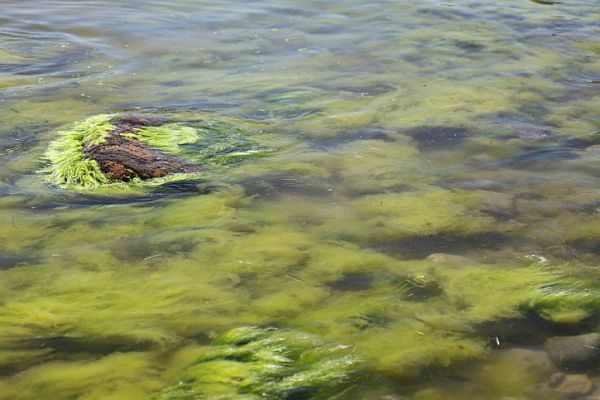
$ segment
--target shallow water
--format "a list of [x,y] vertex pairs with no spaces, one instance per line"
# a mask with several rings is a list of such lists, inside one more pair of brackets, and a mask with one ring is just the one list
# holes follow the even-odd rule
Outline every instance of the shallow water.
[[[315,334],[323,341],[349,345],[361,360],[354,377],[325,398],[382,400],[417,399],[536,399],[562,395],[534,389],[556,371],[579,372],[600,384],[600,371],[592,364],[539,366],[545,362],[544,342],[548,337],[598,332],[600,236],[600,17],[597,0],[550,2],[520,0],[440,1],[191,1],[33,1],[3,1],[0,16],[0,364],[0,399],[146,399],[178,381],[200,347],[225,330],[241,326],[271,326]],[[45,148],[67,124],[98,113],[155,112],[233,117],[261,127],[251,139],[270,145],[270,155],[209,170],[204,179],[131,194],[73,193],[50,185],[41,173]]]

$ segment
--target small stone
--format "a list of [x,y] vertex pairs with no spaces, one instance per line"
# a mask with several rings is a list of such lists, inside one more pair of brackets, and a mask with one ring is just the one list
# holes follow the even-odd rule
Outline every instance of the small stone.
[[594,385],[586,375],[582,374],[572,374],[568,375],[565,375],[563,380],[554,388],[554,392],[560,399],[571,399],[576,398],[590,394],[594,391],[595,387]]
[[485,382],[485,386],[492,390],[501,390],[506,387],[519,388],[524,389],[543,381],[556,371],[552,362],[544,351],[539,351],[519,348],[496,351],[490,358],[486,365],[481,368],[473,379],[474,381]]
[[549,380],[549,385],[552,387],[554,387],[558,385],[562,382],[563,382],[566,376],[564,373],[559,372],[552,375]]
[[544,383],[545,384],[538,384],[533,386],[529,388],[525,391],[526,397],[528,399],[554,399],[553,392],[549,385]]
[[593,360],[598,356],[600,348],[600,334],[596,333],[574,336],[562,336],[552,337],[546,340],[544,347],[552,361],[558,366],[566,366],[574,364],[588,363]]
[[475,262],[467,257],[445,253],[432,253],[425,259],[437,264],[442,264],[446,265],[457,266],[471,265]]

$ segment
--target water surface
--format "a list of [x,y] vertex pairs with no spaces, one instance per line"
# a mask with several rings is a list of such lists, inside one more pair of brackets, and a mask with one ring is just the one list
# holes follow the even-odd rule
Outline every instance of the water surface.
[[[598,331],[600,236],[600,17],[597,0],[550,2],[520,0],[408,1],[216,1],[190,0],[122,2],[110,1],[1,1],[0,24],[0,363],[0,399],[146,399],[178,381],[197,348],[228,329],[241,326],[271,326],[316,334],[325,341],[353,346],[362,361],[354,380],[344,383],[335,399],[547,399],[534,388],[563,367],[544,364],[543,342],[549,337]],[[71,193],[47,183],[41,173],[45,148],[67,124],[100,113],[202,113],[262,125],[257,137],[276,149],[268,156],[207,172],[207,179],[128,196]],[[584,365],[576,367],[600,383],[597,369]]]

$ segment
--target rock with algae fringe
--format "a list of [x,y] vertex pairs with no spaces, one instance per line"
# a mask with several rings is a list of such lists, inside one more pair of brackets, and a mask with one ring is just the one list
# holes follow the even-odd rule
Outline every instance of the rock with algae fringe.
[[256,157],[265,153],[267,149],[247,137],[260,130],[251,124],[224,118],[218,120],[201,117],[185,116],[185,124],[178,123],[175,119],[141,115],[102,114],[74,123],[69,129],[59,133],[59,138],[52,142],[44,155],[51,165],[44,170],[49,176],[51,182],[65,189],[73,191],[87,191],[105,188],[131,188],[135,186],[156,186],[170,182],[198,178],[208,169],[243,158]]
[[218,400],[287,399],[299,396],[315,398],[324,395],[331,395],[337,385],[350,379],[350,374],[356,367],[358,359],[347,346],[340,346],[323,344],[314,336],[297,332],[270,328],[243,327],[233,329],[216,338],[184,373],[179,383],[167,388],[150,399],[155,400],[181,400],[185,399]]

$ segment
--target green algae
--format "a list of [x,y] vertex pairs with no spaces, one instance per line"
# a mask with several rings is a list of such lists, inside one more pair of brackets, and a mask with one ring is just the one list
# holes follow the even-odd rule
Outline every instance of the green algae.
[[21,399],[46,397],[53,398],[72,398],[76,397],[92,399],[124,399],[141,398],[150,391],[159,389],[161,384],[154,371],[154,365],[156,360],[152,354],[140,352],[130,352],[126,353],[116,353],[103,357],[89,359],[49,362],[14,375],[0,382],[0,399]]
[[[477,193],[462,191],[449,191],[434,187],[426,187],[422,190],[369,195],[358,198],[352,202],[348,211],[352,216],[352,220],[341,220],[331,219],[321,227],[323,235],[331,236],[338,232],[342,232],[342,238],[349,240],[358,240],[370,242],[386,242],[410,237],[449,233],[465,236],[483,232],[497,231],[498,227],[493,218],[483,213],[484,207],[482,202],[483,196]],[[348,221],[360,221],[360,223],[352,222]]]
[[52,164],[50,179],[56,184],[65,188],[94,188],[109,183],[109,179],[104,175],[99,166],[94,160],[86,159],[83,153],[86,143],[95,144],[101,144],[104,140],[104,136],[115,128],[110,123],[111,115],[100,115],[75,124],[71,130],[60,133],[61,139],[51,144],[46,155]]
[[212,345],[200,350],[194,363],[186,369],[180,381],[152,398],[158,400],[195,398],[200,399],[256,399],[260,398],[279,399],[292,398],[300,392],[311,393],[313,397],[330,389],[349,379],[349,374],[354,372],[358,359],[347,347],[321,344],[316,337],[296,332],[252,327],[244,327],[227,331],[212,341]]

